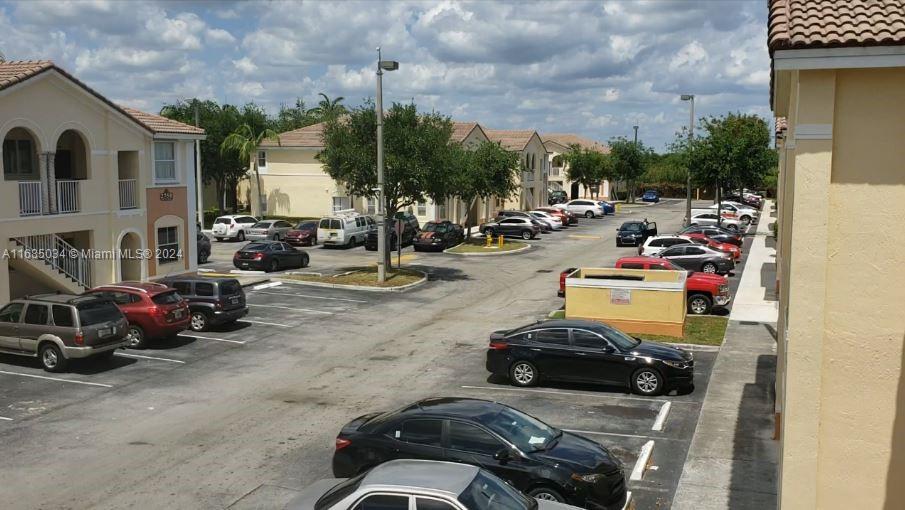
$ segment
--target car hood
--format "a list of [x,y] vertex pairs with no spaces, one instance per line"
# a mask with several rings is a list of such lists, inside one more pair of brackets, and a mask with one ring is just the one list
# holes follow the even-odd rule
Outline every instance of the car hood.
[[689,359],[690,355],[685,351],[680,349],[656,342],[646,341],[641,340],[641,343],[631,350],[631,354],[640,357],[649,357],[661,360],[669,360],[680,361]]
[[561,436],[551,449],[532,453],[535,458],[566,465],[573,469],[588,473],[608,473],[617,468],[621,468],[621,464],[611,455],[609,451],[598,443],[572,433],[563,431]]
[[286,510],[314,510],[316,502],[327,492],[345,479],[324,479],[313,483],[301,491],[298,496],[292,499],[286,507]]
[[728,280],[726,277],[718,275],[701,272],[692,272],[688,278],[689,281],[693,280],[698,282],[702,282],[711,283],[717,285],[727,284]]

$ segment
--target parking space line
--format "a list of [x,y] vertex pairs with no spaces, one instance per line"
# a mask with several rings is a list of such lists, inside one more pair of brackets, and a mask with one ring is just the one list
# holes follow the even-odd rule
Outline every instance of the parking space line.
[[641,451],[630,476],[630,480],[635,481],[640,481],[642,478],[648,463],[655,443],[652,439],[642,446]]
[[561,429],[567,432],[578,434],[601,435],[607,436],[628,437],[632,438],[649,439],[653,439],[654,436],[619,433],[603,432],[582,430],[570,429]]
[[11,418],[0,416],[0,421],[13,421],[13,419]]
[[254,291],[255,294],[262,294],[284,296],[297,297],[301,297],[315,299],[330,300],[351,302],[362,303],[366,303],[369,301],[345,298],[327,297],[302,294],[298,294],[285,292],[274,292],[258,291]]
[[667,401],[662,405],[660,409],[651,430],[658,431],[662,431],[666,419],[669,413],[671,406],[671,402]]
[[5,374],[9,375],[26,377],[33,378],[63,382],[78,384],[108,388],[112,388],[113,386],[108,384],[89,382],[66,379],[44,376],[11,372],[0,370],[0,374]]
[[181,337],[202,339],[215,341],[231,343],[243,345],[247,342],[244,341],[232,340],[227,339],[194,335],[195,334],[190,335],[181,333],[177,335]]
[[[583,396],[595,398],[606,398],[622,400],[630,400],[661,404],[667,402],[666,400],[651,399],[639,397],[621,396],[616,395],[600,394],[585,393],[562,391],[537,389],[521,388],[498,387],[480,386],[474,386],[464,385],[460,388],[467,389],[499,391],[508,391],[551,394],[567,396]],[[685,401],[676,401],[680,403],[697,404],[697,402]]]
[[236,322],[241,322],[254,324],[258,324],[274,326],[288,328],[294,327],[291,325],[259,321],[245,319],[241,319]]
[[633,508],[632,503],[632,492],[627,490],[626,495],[626,501],[623,507],[622,506],[622,510],[628,510],[629,508]]
[[260,307],[273,308],[284,309],[294,311],[298,311],[311,313],[331,315],[335,314],[332,312],[323,311],[304,308],[293,307],[278,305],[257,304],[245,303],[251,307]]
[[184,361],[166,358],[156,357],[125,353],[116,352],[115,355],[124,357],[142,359],[164,361],[171,362],[175,363],[184,364]]

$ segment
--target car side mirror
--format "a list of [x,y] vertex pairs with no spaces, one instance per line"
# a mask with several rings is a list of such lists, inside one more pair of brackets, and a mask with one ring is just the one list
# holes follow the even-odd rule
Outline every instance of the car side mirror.
[[605,353],[611,353],[615,352],[615,349],[610,345],[604,345],[601,350]]
[[504,462],[512,459],[512,455],[510,451],[504,448],[496,452],[493,456],[494,459],[498,461]]

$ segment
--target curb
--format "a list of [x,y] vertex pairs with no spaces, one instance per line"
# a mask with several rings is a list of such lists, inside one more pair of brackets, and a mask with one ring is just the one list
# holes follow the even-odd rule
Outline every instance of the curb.
[[506,251],[502,252],[476,253],[459,253],[447,251],[453,248],[451,248],[443,251],[443,253],[458,256],[502,256],[515,254],[531,249],[533,245],[525,243],[527,244],[524,247],[513,250]]
[[703,352],[718,352],[721,350],[721,346],[717,346],[701,344],[677,343],[667,342],[663,342],[664,344],[675,347],[680,348],[687,350],[695,350]]
[[310,282],[297,280],[279,279],[275,280],[287,284],[326,288],[341,289],[372,292],[404,292],[424,284],[428,281],[428,274],[422,271],[417,271],[424,275],[421,279],[415,282],[401,286],[395,287],[385,287],[387,288],[341,284],[334,284],[319,282]]

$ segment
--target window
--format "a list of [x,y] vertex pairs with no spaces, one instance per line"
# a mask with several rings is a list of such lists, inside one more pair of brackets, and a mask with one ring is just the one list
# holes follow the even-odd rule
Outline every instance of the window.
[[402,426],[402,430],[398,432],[398,439],[405,442],[433,446],[441,447],[441,441],[442,421],[431,419],[420,419],[416,420],[408,420]]
[[258,168],[261,169],[266,169],[267,165],[266,151],[258,151]]
[[409,506],[409,496],[387,495],[378,494],[367,497],[356,505],[353,510],[408,510]]
[[623,263],[620,267],[620,268],[625,269],[644,269],[643,264],[637,263]]
[[351,209],[350,202],[350,197],[333,197],[332,209],[334,213],[341,210]]
[[178,228],[174,226],[170,227],[157,228],[157,250],[158,248],[157,258],[160,263],[167,263],[176,261],[179,257]]
[[0,312],[0,322],[11,323],[18,323],[20,319],[22,310],[25,306],[21,303],[12,303],[3,308]]
[[480,471],[465,490],[458,496],[458,500],[468,508],[473,509],[518,510],[526,510],[537,506],[524,495],[502,480],[485,471]]
[[502,224],[520,224],[522,223],[521,219],[517,218],[509,218],[504,220],[503,220],[499,223]]
[[122,319],[123,315],[117,306],[108,301],[97,300],[89,303],[79,304],[77,307],[80,325],[83,327],[107,322],[118,321]]
[[183,296],[188,296],[192,295],[190,282],[172,282],[171,286],[176,289],[179,294]]
[[377,199],[369,196],[366,200],[366,214],[372,215],[377,213]]
[[44,305],[29,304],[26,310],[24,322],[25,324],[40,325],[46,325],[48,322],[48,307]]
[[437,216],[442,219],[447,217],[447,204],[445,199],[438,202],[437,203]]
[[212,283],[204,282],[199,282],[195,284],[195,296],[208,297],[214,296],[214,286]]
[[154,147],[154,157],[155,181],[162,182],[172,182],[177,180],[176,175],[175,148],[175,142],[155,142]]
[[440,500],[434,499],[423,498],[419,497],[416,501],[416,510],[455,510],[455,507],[446,502]]
[[697,246],[689,246],[685,247],[685,254],[688,255],[702,255],[706,253],[705,250]]
[[417,215],[420,216],[425,216],[427,213],[427,206],[425,202],[418,202],[417,205]]
[[3,162],[4,174],[9,175],[28,175],[34,173],[32,140],[4,140],[3,145]]
[[664,265],[656,264],[651,264],[648,269],[651,270],[668,270],[669,268],[662,266]]
[[573,329],[572,332],[573,344],[577,347],[600,349],[606,345],[603,339],[598,335],[585,330]]
[[52,305],[52,313],[54,325],[58,327],[73,327],[74,325],[72,311],[70,307],[61,305]]
[[115,303],[119,305],[128,304],[133,301],[131,294],[124,292],[106,292],[105,296],[112,300]]
[[291,228],[292,226],[291,224],[286,221],[280,220],[276,222],[276,227],[279,228]]
[[569,345],[569,333],[567,329],[543,329],[535,332],[534,341],[541,343],[557,345]]
[[504,447],[502,443],[490,434],[475,426],[457,421],[450,421],[448,435],[450,449],[470,452],[492,456]]
[[652,240],[649,244],[650,247],[658,247],[665,246],[667,245],[665,240],[661,240],[659,239],[657,240]]
[[679,256],[685,254],[685,250],[684,246],[678,246],[665,249],[660,255],[665,257],[668,256]]

